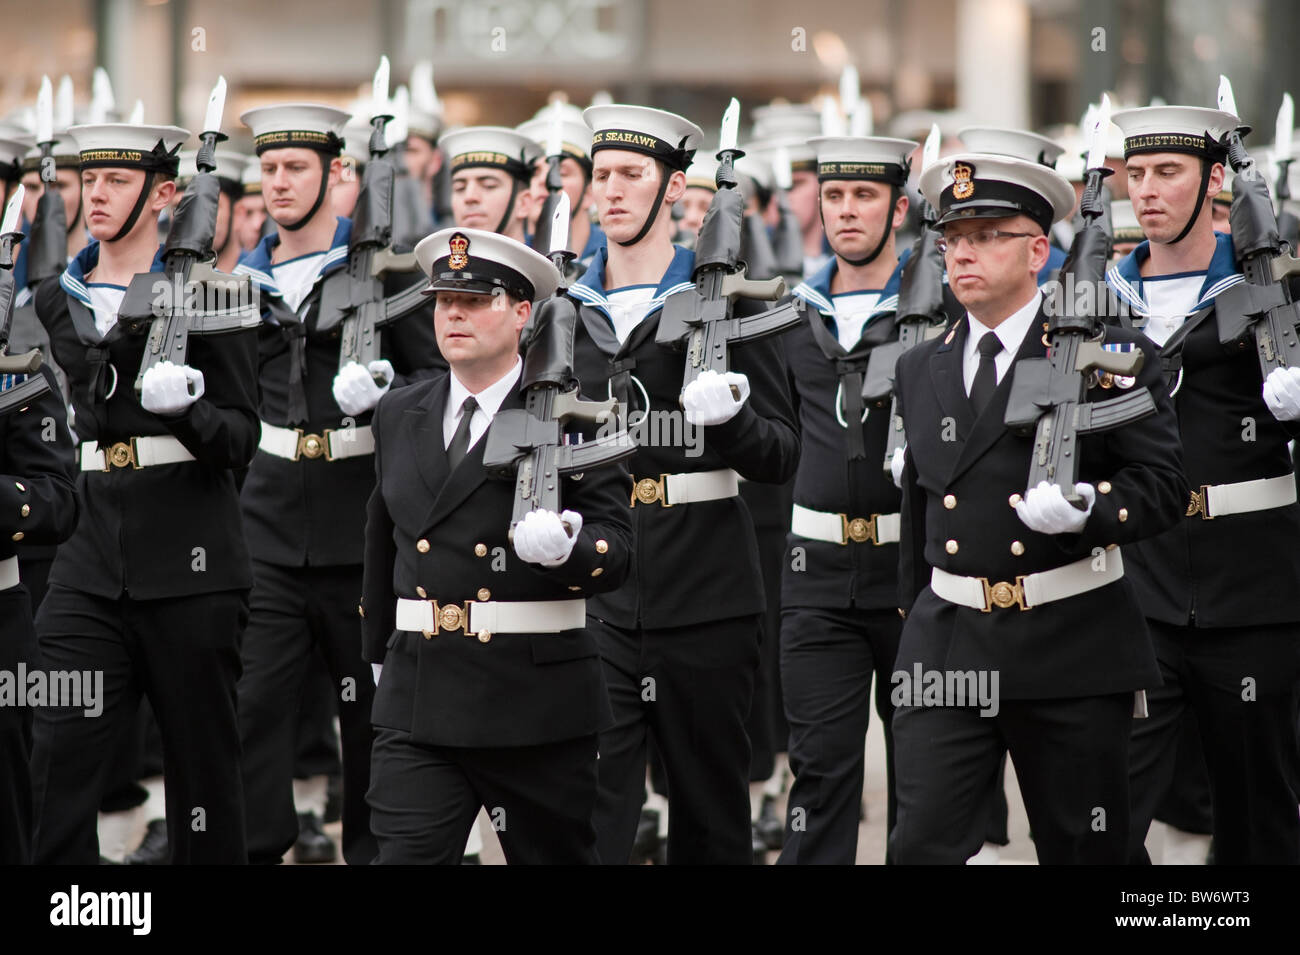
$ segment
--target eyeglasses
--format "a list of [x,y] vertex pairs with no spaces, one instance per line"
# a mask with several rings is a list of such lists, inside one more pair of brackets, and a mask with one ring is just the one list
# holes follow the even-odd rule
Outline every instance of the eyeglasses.
[[978,251],[990,247],[995,240],[1005,238],[1035,237],[1033,233],[1013,232],[990,229],[982,229],[966,234],[961,234],[939,238],[936,243],[937,248],[943,255],[950,251],[956,251],[962,241],[968,241],[974,250]]

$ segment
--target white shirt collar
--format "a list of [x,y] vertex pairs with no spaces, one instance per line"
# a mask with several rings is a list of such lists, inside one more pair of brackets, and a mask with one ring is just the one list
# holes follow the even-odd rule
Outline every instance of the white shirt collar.
[[[470,433],[471,446],[477,442],[521,376],[522,370],[522,360],[517,358],[510,371],[474,396],[477,402],[475,417],[471,420]],[[462,405],[471,392],[460,381],[453,370],[449,376],[449,394],[444,416],[444,446],[449,443],[460,417]]]
[[1001,382],[1019,351],[1025,337],[1032,327],[1041,304],[1042,292],[1036,288],[1033,296],[1026,304],[1004,320],[995,328],[989,328],[967,311],[968,333],[963,352],[963,375],[965,390],[969,395],[979,363],[978,343],[987,332],[995,332],[1004,349],[994,358],[998,383]]

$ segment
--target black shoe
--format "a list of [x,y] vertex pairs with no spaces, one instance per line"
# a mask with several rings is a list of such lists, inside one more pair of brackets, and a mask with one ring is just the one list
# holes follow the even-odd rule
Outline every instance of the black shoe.
[[299,836],[293,847],[294,860],[296,864],[325,864],[334,862],[338,852],[332,840],[324,832],[319,818],[313,812],[299,813]]
[[328,775],[327,780],[327,799],[323,816],[323,823],[327,825],[341,821],[342,797],[342,775]]
[[776,799],[770,795],[764,794],[761,802],[759,815],[755,825],[756,832],[767,850],[778,851],[783,847],[784,839],[784,821],[777,815]]
[[657,810],[642,808],[630,857],[629,863],[633,865],[643,865],[654,857],[659,847],[659,823],[660,815]]
[[137,849],[125,856],[122,864],[133,865],[170,865],[170,854],[166,820],[159,819],[148,822],[145,836]]
[[751,823],[752,864],[757,865],[767,865],[766,855],[768,847],[760,833],[759,828],[757,823]]

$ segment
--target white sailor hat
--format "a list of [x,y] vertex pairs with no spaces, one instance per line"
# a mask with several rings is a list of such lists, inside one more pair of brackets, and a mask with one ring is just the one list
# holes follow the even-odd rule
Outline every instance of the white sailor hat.
[[1046,233],[1054,222],[1065,218],[1075,205],[1076,197],[1072,184],[1052,168],[1034,162],[988,154],[963,153],[941,158],[924,171],[920,181],[920,189],[925,198],[940,213],[936,227],[970,218],[1000,218],[1023,214],[1033,219]]
[[883,182],[900,187],[906,184],[910,169],[909,157],[919,144],[912,140],[878,137],[845,136],[841,137],[815,137],[808,140],[808,144],[816,153],[818,181],[835,180],[870,180]]
[[1028,131],[1004,128],[973,126],[959,130],[958,136],[967,152],[1009,156],[1054,167],[1057,160],[1065,151],[1058,143],[1047,137]]
[[447,228],[420,240],[414,251],[418,264],[431,282],[424,291],[429,294],[441,290],[493,295],[499,288],[518,300],[535,301],[547,298],[554,294],[561,280],[560,273],[549,259],[511,238],[488,231],[465,228]]
[[706,156],[701,156],[694,159],[685,171],[687,188],[702,188],[714,193],[717,189],[716,176],[720,164],[714,159]]
[[357,168],[363,167],[370,159],[369,142],[373,127],[363,116],[355,115],[346,123],[342,131],[344,142],[342,153],[344,164]]
[[746,154],[735,159],[734,166],[736,172],[750,180],[761,190],[766,193],[772,190],[774,183],[774,173],[772,164],[767,157],[759,156],[751,156]]
[[756,140],[786,138],[805,140],[819,135],[821,131],[821,120],[819,111],[809,103],[772,103],[752,109],[751,116],[753,123],[752,138]]
[[1241,120],[1233,114],[1216,109],[1182,106],[1150,106],[1118,111],[1112,115],[1112,122],[1122,130],[1124,137],[1124,159],[1135,154],[1166,152],[1183,153],[1220,162],[1226,161],[1226,146],[1223,141],[1229,133],[1241,126]]
[[17,181],[25,170],[24,158],[33,145],[31,136],[16,135],[0,137],[0,181]]
[[[229,191],[241,185],[244,171],[249,160],[247,156],[238,153],[218,151],[215,156],[216,167],[214,174],[219,180],[223,180],[223,188],[227,182],[231,188],[225,188]],[[186,184],[194,179],[198,173],[196,162],[198,150],[184,150],[179,153],[179,168],[177,176],[178,183]]]
[[339,155],[343,146],[342,131],[351,115],[343,110],[321,104],[291,103],[254,108],[241,114],[240,120],[252,130],[256,155],[260,156],[269,149],[290,148],[305,148],[312,149],[332,157]]
[[262,174],[260,160],[256,157],[250,157],[243,169],[240,179],[244,196],[262,194]]
[[555,121],[555,114],[551,110],[558,107],[561,135],[561,153],[590,168],[591,164],[590,152],[592,140],[592,131],[582,119],[581,111],[566,104],[555,104],[543,109],[538,116],[517,126],[516,131],[534,141],[545,152]]
[[180,127],[121,123],[74,125],[67,131],[78,147],[81,168],[118,167],[135,168],[176,176],[178,169],[178,154],[180,146],[190,135],[189,131]]
[[[747,158],[774,163],[779,149],[784,148],[789,161],[791,172],[817,172],[817,154],[806,137],[799,138],[783,136],[769,139],[756,139],[743,146]],[[814,130],[812,135],[816,136],[820,130]]]
[[435,143],[443,130],[442,108],[435,89],[433,79],[433,67],[430,61],[425,60],[415,63],[411,69],[409,88],[410,99],[407,121],[408,132]]
[[464,128],[445,133],[439,138],[438,145],[444,151],[452,174],[464,168],[483,167],[499,169],[526,183],[531,179],[535,161],[541,157],[542,148],[531,138],[511,128],[492,126],[477,126]]
[[703,132],[700,127],[678,114],[642,106],[619,104],[589,106],[582,115],[593,132],[591,151],[593,158],[598,151],[605,149],[629,150],[649,155],[666,163],[671,169],[684,171],[703,142]]
[[[51,155],[55,162],[56,169],[78,169],[80,165],[80,154],[75,141],[65,130],[56,130]],[[43,154],[40,146],[33,145],[27,152],[22,167],[24,173],[39,171]]]
[[1127,198],[1111,200],[1111,222],[1113,239],[1115,243],[1128,242],[1141,242],[1146,238],[1138,220],[1131,201]]

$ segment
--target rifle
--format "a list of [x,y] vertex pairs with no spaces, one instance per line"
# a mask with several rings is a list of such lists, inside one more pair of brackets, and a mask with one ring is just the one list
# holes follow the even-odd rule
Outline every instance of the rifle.
[[[1014,364],[1005,424],[1021,435],[1036,430],[1027,485],[1028,490],[1045,481],[1059,486],[1066,500],[1082,511],[1087,504],[1075,488],[1079,469],[1078,435],[1102,432],[1153,414],[1157,408],[1148,389],[1141,388],[1119,397],[1096,402],[1085,401],[1088,388],[1095,384],[1113,388],[1115,376],[1135,377],[1143,365],[1144,353],[1135,346],[1129,351],[1109,350],[1104,343],[1105,326],[1096,316],[1071,314],[1077,310],[1063,304],[1050,310],[1047,335],[1049,348],[1047,358],[1022,358]],[[1104,97],[1090,139],[1084,194],[1079,203],[1084,223],[1076,235],[1060,274],[1072,275],[1076,288],[1088,283],[1101,290],[1110,258],[1111,240],[1103,225],[1102,182],[1110,172],[1104,165],[1104,143],[1110,115],[1109,97]]]
[[[624,426],[614,433],[575,444],[565,444],[565,427],[571,424],[601,425],[620,418],[617,400],[592,401],[579,398],[579,382],[573,370],[574,338],[579,314],[563,283],[556,293],[540,305],[534,314],[533,331],[524,359],[520,388],[525,397],[525,408],[500,410],[490,424],[484,449],[484,467],[495,476],[515,479],[515,492],[508,538],[512,540],[515,527],[531,511],[540,509],[560,513],[560,477],[616,462],[631,456],[637,448]],[[569,217],[568,195],[562,194],[553,212],[549,232],[553,243],[550,256],[562,277],[574,254],[566,249]]]
[[[190,332],[234,331],[244,326],[249,317],[258,317],[248,277],[219,273],[211,264],[220,190],[216,175],[215,145],[227,138],[219,131],[226,93],[225,77],[219,77],[210,97],[196,163],[199,172],[187,187],[174,215],[163,251],[163,279],[151,271],[135,275],[128,287],[119,310],[119,319],[134,327],[146,320],[151,322],[134,388],[138,396],[148,370],[163,362],[185,365]],[[235,304],[218,308],[210,306],[218,299]]]
[[[398,253],[393,250],[393,201],[397,169],[388,154],[384,129],[391,116],[382,112],[388,104],[388,59],[382,58],[373,83],[373,100],[378,113],[371,117],[370,160],[366,165],[354,214],[346,268],[331,275],[323,284],[317,326],[318,331],[325,331],[342,322],[339,370],[355,361],[364,368],[381,357],[381,327],[407,315],[425,304],[424,284],[418,282],[391,297],[385,297],[383,278],[388,274],[414,272],[417,268],[414,252]],[[382,376],[377,376],[376,383],[383,387]]]
[[[50,80],[44,76],[38,95],[36,108],[38,145],[41,151],[40,176],[44,189],[38,202],[28,247],[28,287],[33,288],[47,278],[61,274],[67,263],[67,227],[65,206],[57,185],[57,165],[52,153],[55,143],[53,109]],[[71,102],[60,102],[61,120],[69,120],[72,108]],[[61,126],[66,129],[68,122]]]
[[[877,402],[891,395],[890,420],[883,463],[885,473],[890,475],[892,457],[906,445],[903,419],[898,413],[898,401],[894,388],[897,362],[903,353],[940,334],[949,320],[944,305],[944,255],[939,249],[939,234],[933,227],[938,218],[934,209],[922,198],[920,206],[921,228],[901,277],[895,323],[899,333],[899,339],[876,346],[870,354],[863,386],[864,401]],[[922,164],[923,169],[939,158],[940,132],[933,124],[923,149]]]
[[[556,209],[564,192],[562,179],[563,139],[560,106],[558,102],[552,108],[553,115],[545,146],[548,167],[545,182],[547,195],[537,219],[535,232],[530,246],[536,251],[551,255],[553,247],[551,232]],[[565,227],[567,235],[567,221]],[[565,260],[566,267],[569,260]]]
[[[803,320],[805,302],[798,298],[755,315],[740,317],[732,316],[736,298],[770,301],[785,295],[785,279],[779,275],[764,281],[750,280],[740,259],[744,199],[738,189],[733,160],[744,154],[735,146],[740,106],[734,98],[724,115],[716,193],[705,216],[696,246],[693,285],[666,298],[655,337],[660,345],[684,344],[686,353],[683,389],[707,370],[727,373],[729,346],[759,339],[786,331]],[[738,388],[732,386],[733,397],[739,398]]]
[[772,239],[777,271],[788,279],[797,282],[804,270],[803,237],[798,220],[789,203],[788,192],[792,185],[792,173],[788,150],[783,146],[778,146],[773,156],[774,190],[779,217]]
[[0,223],[0,376],[27,376],[22,380],[0,391],[0,415],[23,407],[50,389],[48,381],[39,371],[42,361],[40,349],[34,349],[22,355],[12,356],[7,354],[9,335],[13,314],[13,303],[16,292],[13,272],[17,247],[24,237],[19,227],[19,220],[25,189],[19,184],[10,200]]
[[[1250,127],[1241,127],[1227,134],[1228,161],[1234,171],[1233,198],[1230,216],[1232,240],[1246,280],[1220,293],[1214,302],[1220,341],[1227,344],[1252,331],[1262,375],[1265,380],[1274,369],[1300,365],[1300,345],[1295,328],[1300,319],[1300,306],[1292,300],[1289,285],[1283,278],[1300,272],[1300,262],[1289,254],[1281,238],[1267,183],[1244,148],[1242,136]],[[1220,109],[1236,114],[1231,86],[1226,77],[1221,77],[1219,95]]]
[[1276,210],[1280,236],[1294,252],[1300,240],[1300,220],[1286,208],[1287,201],[1291,199],[1289,184],[1289,167],[1293,161],[1291,154],[1293,132],[1294,104],[1290,93],[1285,93],[1276,121],[1274,145],[1274,156],[1277,167],[1276,194]]

